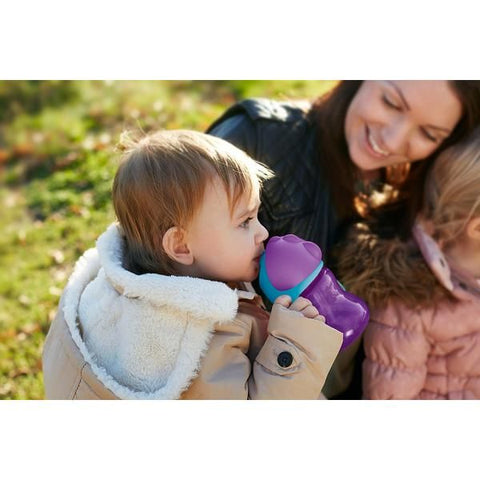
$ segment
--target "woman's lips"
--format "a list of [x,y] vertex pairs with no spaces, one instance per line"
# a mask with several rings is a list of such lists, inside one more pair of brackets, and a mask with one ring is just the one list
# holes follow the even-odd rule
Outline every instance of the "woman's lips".
[[383,149],[378,145],[370,131],[370,130],[366,124],[365,131],[365,142],[367,150],[372,156],[383,159],[389,156],[389,152]]

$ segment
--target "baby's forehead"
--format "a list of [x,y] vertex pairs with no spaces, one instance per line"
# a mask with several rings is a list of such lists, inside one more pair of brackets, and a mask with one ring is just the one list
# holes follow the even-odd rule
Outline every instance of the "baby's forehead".
[[235,203],[231,205],[231,217],[239,217],[247,214],[252,215],[259,208],[260,204],[259,191],[253,189],[249,192],[243,192],[240,197],[237,198]]
[[247,193],[246,191],[242,196],[242,199],[249,205],[253,207],[256,207],[260,202],[260,192],[258,186],[253,185],[251,191]]
[[244,216],[253,212],[259,207],[260,201],[259,195],[260,189],[258,180],[256,178],[248,185],[244,186],[234,183],[228,185],[217,174],[209,180],[206,190],[212,192],[206,195],[209,199],[206,205],[204,197],[204,207],[208,208],[211,212],[214,211],[219,215],[225,215],[225,217],[235,221]]
[[[255,177],[249,179],[244,185],[237,182],[234,177],[225,181],[216,174],[207,181],[207,188],[209,187],[214,189],[218,192],[224,194],[231,199],[235,198],[237,202],[248,203],[255,203],[259,197],[260,185],[258,179]],[[231,184],[226,184],[228,180]]]

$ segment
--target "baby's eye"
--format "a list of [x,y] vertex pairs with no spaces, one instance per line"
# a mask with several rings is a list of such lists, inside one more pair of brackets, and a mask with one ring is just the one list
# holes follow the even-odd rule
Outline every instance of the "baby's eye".
[[248,228],[250,221],[253,220],[253,217],[250,217],[248,218],[239,225],[242,228]]

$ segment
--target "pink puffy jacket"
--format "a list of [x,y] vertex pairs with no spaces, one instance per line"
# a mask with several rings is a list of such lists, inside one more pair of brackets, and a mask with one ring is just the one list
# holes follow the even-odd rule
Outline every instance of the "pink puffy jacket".
[[452,266],[421,228],[414,231],[414,235],[426,262],[438,280],[452,294],[432,308],[408,308],[398,300],[392,299],[387,303],[386,307],[372,313],[370,323],[364,335],[365,360],[363,366],[363,396],[369,399],[480,399],[480,283]]

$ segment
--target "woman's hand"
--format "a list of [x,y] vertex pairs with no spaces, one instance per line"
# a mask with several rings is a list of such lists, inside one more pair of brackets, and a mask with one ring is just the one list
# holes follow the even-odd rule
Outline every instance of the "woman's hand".
[[281,295],[275,300],[274,304],[279,304],[291,310],[296,311],[304,315],[305,317],[318,320],[325,322],[325,317],[319,314],[317,308],[313,306],[311,301],[303,297],[299,297],[292,303],[291,298],[287,295]]

